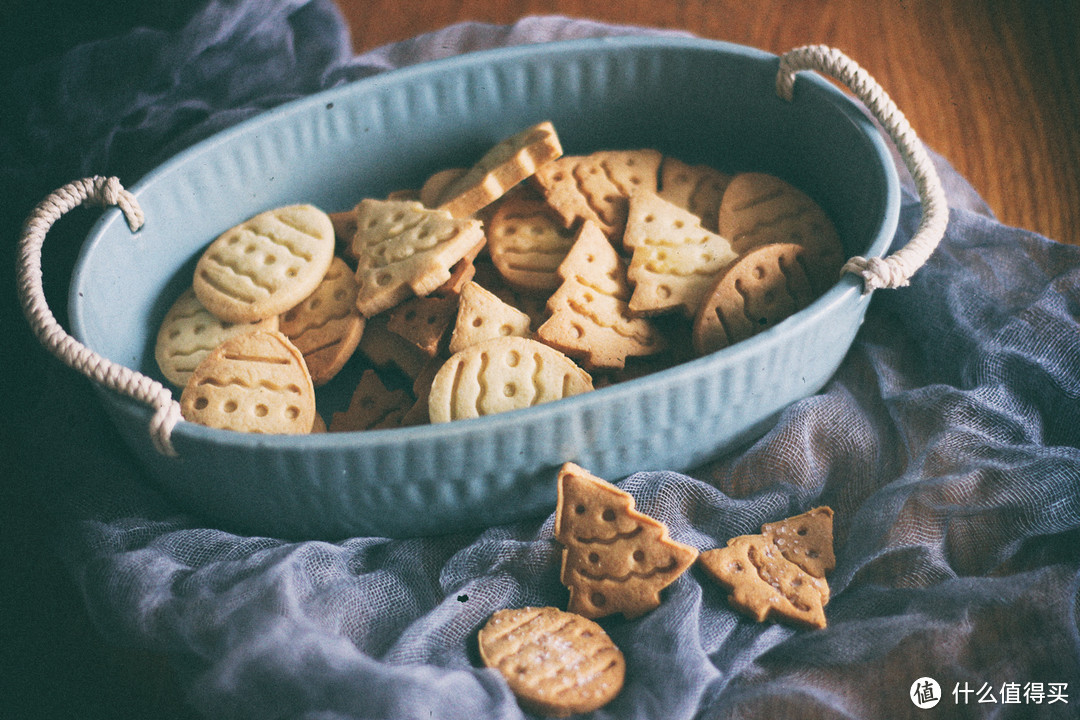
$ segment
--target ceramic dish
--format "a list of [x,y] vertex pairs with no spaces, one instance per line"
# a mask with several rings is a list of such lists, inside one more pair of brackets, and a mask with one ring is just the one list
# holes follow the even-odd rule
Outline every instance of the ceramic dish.
[[[890,151],[872,123],[842,91],[814,74],[802,73],[793,102],[780,99],[775,91],[778,57],[746,47],[695,39],[619,38],[517,47],[466,55],[376,76],[279,107],[198,144],[153,171],[130,189],[145,213],[145,226],[133,235],[117,210],[107,212],[91,232],[78,262],[69,297],[72,332],[83,344],[112,361],[159,379],[152,352],[156,329],[169,305],[190,282],[194,261],[205,245],[223,230],[267,208],[304,201],[334,212],[396,189],[416,187],[436,169],[469,164],[499,139],[540,120],[552,120],[568,154],[615,148],[653,147],[691,163],[707,163],[724,170],[761,170],[781,176],[811,194],[833,218],[849,255],[883,256],[896,229],[901,194]],[[260,436],[229,432],[182,422],[171,432],[177,458],[160,455],[148,440],[149,409],[111,391],[101,390],[109,413],[160,488],[182,505],[227,529],[287,537],[404,536],[440,533],[545,514],[555,506],[555,468],[568,459],[613,482],[641,469],[688,470],[760,434],[786,406],[819,390],[837,369],[864,317],[869,299],[857,277],[848,275],[805,310],[750,340],[662,372],[528,410],[434,426],[312,436]],[[340,404],[352,390],[340,381],[323,402]]]

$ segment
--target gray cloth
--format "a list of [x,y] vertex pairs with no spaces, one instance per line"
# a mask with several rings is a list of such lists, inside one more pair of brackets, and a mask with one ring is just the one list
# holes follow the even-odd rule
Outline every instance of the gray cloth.
[[[626,688],[597,718],[872,718],[977,716],[1075,717],[1080,699],[1080,642],[1076,618],[1080,576],[1080,250],[995,222],[971,187],[939,158],[953,209],[946,240],[907,289],[877,292],[859,335],[835,377],[821,392],[788,408],[772,431],[750,446],[692,473],[642,472],[619,482],[642,510],[668,524],[674,538],[703,550],[820,503],[835,508],[837,561],[825,630],[809,631],[752,621],[732,611],[722,590],[694,568],[665,590],[661,607],[632,622],[615,616],[600,621],[627,657]],[[153,490],[106,421],[86,383],[65,368],[49,364],[16,436],[28,458],[49,458],[33,470],[58,513],[57,543],[95,623],[110,640],[169,655],[192,706],[212,718],[518,718],[523,713],[497,673],[481,667],[475,645],[477,629],[495,610],[530,605],[566,606],[551,518],[449,536],[408,540],[361,537],[333,543],[236,536],[180,511]],[[0,138],[5,184],[22,177],[30,188],[92,174],[118,174],[126,183],[197,139],[293,97],[423,60],[506,44],[647,31],[563,18],[529,18],[507,27],[465,23],[352,58],[346,28],[330,2],[209,2],[176,32],[140,30],[76,49],[55,64],[14,79],[19,116]],[[940,705],[924,713],[908,698],[913,682],[925,675],[940,683]],[[920,212],[907,192],[896,243],[910,238]]]

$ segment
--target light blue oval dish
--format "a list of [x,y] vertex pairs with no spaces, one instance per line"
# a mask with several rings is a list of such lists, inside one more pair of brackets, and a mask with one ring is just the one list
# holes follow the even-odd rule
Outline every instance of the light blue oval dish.
[[[888,147],[869,119],[842,92],[818,76],[803,73],[793,103],[779,99],[774,88],[779,58],[754,49],[699,39],[615,38],[523,46],[471,54],[387,73],[284,105],[200,143],[162,165],[130,188],[146,214],[145,227],[132,235],[118,210],[108,211],[90,232],[77,265],[70,292],[71,331],[82,343],[113,361],[160,379],[152,351],[157,328],[171,302],[190,282],[194,261],[207,243],[225,229],[267,208],[306,201],[330,211],[349,209],[361,198],[415,186],[440,168],[470,164],[499,139],[541,120],[552,120],[569,155],[602,149],[652,147],[691,163],[708,163],[725,170],[761,170],[782,176],[812,195],[834,219],[849,256],[882,257],[894,236],[900,204],[899,184]],[[178,458],[156,453],[148,433],[150,409],[102,389],[103,403],[160,488],[181,505],[228,530],[285,537],[410,536],[455,531],[547,514],[554,508],[556,468],[571,460],[614,482],[638,470],[687,470],[761,434],[787,405],[818,391],[836,371],[863,319],[869,300],[858,277],[846,276],[808,308],[752,339],[662,372],[527,410],[433,426],[310,436],[257,436],[180,423],[171,434]],[[338,396],[352,391],[339,383]]]

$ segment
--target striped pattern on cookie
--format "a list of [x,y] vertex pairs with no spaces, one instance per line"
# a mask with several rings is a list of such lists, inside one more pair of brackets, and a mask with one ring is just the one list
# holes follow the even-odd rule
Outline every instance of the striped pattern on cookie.
[[275,316],[252,323],[229,323],[221,320],[207,310],[199,300],[190,286],[174,303],[166,314],[157,334],[155,346],[155,358],[159,368],[167,380],[178,388],[183,388],[201,360],[228,337],[255,329],[276,330],[279,326],[279,317]]
[[219,318],[231,322],[252,322],[285,312],[311,294],[325,275],[334,257],[335,235],[333,224],[325,213],[311,205],[293,205],[263,212],[223,233],[208,246],[197,263],[193,280],[194,291],[203,305]]
[[228,338],[204,358],[192,374],[182,393],[180,403],[183,417],[189,421],[217,428],[257,433],[305,434],[311,432],[316,415],[314,387],[300,351],[279,331],[256,330]]
[[660,171],[660,189],[658,193],[664,199],[691,212],[700,218],[703,227],[715,233],[718,229],[718,215],[723,195],[733,176],[719,171],[707,165],[690,165],[667,155],[663,160]]
[[557,288],[561,281],[556,271],[574,241],[574,232],[566,228],[558,216],[544,200],[531,193],[515,193],[510,196],[495,210],[485,228],[491,260],[508,284],[516,289],[528,291],[542,291]]

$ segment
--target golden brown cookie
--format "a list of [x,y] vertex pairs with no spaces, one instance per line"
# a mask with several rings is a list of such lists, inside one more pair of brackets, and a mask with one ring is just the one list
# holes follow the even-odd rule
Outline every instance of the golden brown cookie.
[[350,358],[357,347],[366,322],[356,307],[357,287],[352,269],[341,258],[335,258],[323,280],[310,296],[281,316],[280,329],[302,353],[315,386],[319,387],[334,377]]
[[391,366],[399,369],[411,378],[415,378],[430,358],[417,347],[399,335],[388,330],[388,314],[384,313],[367,320],[358,347],[359,352],[378,367],[383,368]]
[[705,228],[713,232],[717,231],[719,210],[724,193],[733,176],[719,171],[707,165],[690,165],[670,156],[664,156],[660,171],[660,189],[658,194],[667,201],[691,212],[698,217]]
[[429,357],[434,357],[442,350],[446,348],[451,328],[457,312],[458,299],[454,297],[432,296],[418,297],[407,300],[388,311],[386,329],[398,335]]
[[281,332],[257,330],[228,338],[204,358],[192,374],[182,394],[180,403],[183,417],[187,420],[212,427],[246,432],[304,434],[311,431],[316,415],[314,388],[301,353]]
[[715,281],[715,276],[737,258],[726,238],[704,229],[696,215],[661,198],[655,192],[638,192],[631,198],[623,245],[633,253],[627,276],[636,287],[628,305],[633,313],[648,315],[677,310],[690,317],[694,316],[704,296]]
[[565,355],[537,341],[521,337],[507,336],[485,341],[468,347],[451,356],[435,375],[428,399],[430,421],[434,423],[476,417],[529,407],[588,391],[593,389],[590,376]]
[[426,296],[451,279],[450,268],[484,240],[481,222],[474,219],[454,219],[447,211],[426,209],[417,201],[395,201],[364,199],[357,207],[357,231],[353,238],[352,253],[357,259],[356,275],[359,287],[357,306],[365,316],[371,317],[398,304],[413,295]]
[[833,534],[833,510],[825,505],[784,520],[762,525],[762,535],[779,549],[785,558],[815,577],[822,578],[835,568],[835,560]]
[[530,333],[530,317],[522,311],[508,304],[475,282],[470,282],[463,288],[448,349],[451,354],[456,353],[470,346],[489,339],[508,336],[527,337]]
[[403,389],[389,390],[374,371],[369,369],[364,371],[351,397],[347,411],[332,413],[329,432],[344,432],[399,427],[403,416],[414,401],[410,394]]
[[561,581],[571,591],[568,609],[591,619],[620,612],[627,618],[637,617],[659,606],[660,591],[676,580],[698,557],[696,548],[672,540],[664,524],[634,509],[635,502],[632,496],[572,463],[566,463],[560,470],[558,478],[558,498],[555,519],[555,538],[563,545]]
[[228,337],[254,329],[277,330],[279,323],[277,316],[250,323],[229,323],[221,320],[207,310],[199,301],[191,287],[181,294],[167,312],[156,337],[155,358],[159,368],[167,380],[178,388],[183,388],[197,365],[211,351]]
[[625,658],[599,624],[580,616],[551,607],[528,607],[497,611],[478,633],[479,654],[484,664],[499,671],[523,707],[533,712],[556,717],[596,710],[611,701],[621,690],[625,676]]
[[556,271],[574,241],[575,233],[563,225],[562,221],[542,198],[533,192],[519,192],[507,197],[493,213],[485,228],[491,260],[507,283],[516,289],[530,291],[551,291],[562,282]]
[[309,205],[293,205],[263,212],[225,232],[212,242],[198,259],[193,280],[193,288],[201,303],[217,317],[230,322],[252,322],[283,313],[300,302],[314,291],[329,268],[334,256],[335,232],[330,218],[316,207]]
[[648,319],[631,316],[628,305],[632,290],[627,279],[626,265],[597,226],[590,221],[584,221],[573,246],[557,270],[562,283],[547,302],[548,318],[536,331],[537,338],[576,359],[580,359],[587,370],[623,368],[628,356],[654,355],[665,348],[664,339]]
[[440,208],[449,211],[454,217],[461,218],[472,215],[500,197],[510,189],[533,174],[538,168],[562,155],[562,148],[557,134],[551,122],[544,121],[504,139],[487,151],[481,159],[465,173],[449,182],[438,194],[440,198]]
[[694,323],[693,344],[698,354],[705,354],[743,340],[771,327],[810,304],[815,298],[806,270],[806,263],[802,246],[791,244],[774,244],[753,248],[721,273],[701,301]]

